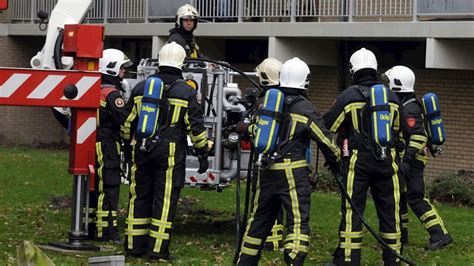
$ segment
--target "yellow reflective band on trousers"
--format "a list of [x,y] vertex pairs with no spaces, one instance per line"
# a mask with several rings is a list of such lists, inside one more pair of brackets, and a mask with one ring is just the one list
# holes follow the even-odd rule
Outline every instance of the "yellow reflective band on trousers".
[[277,221],[276,220],[271,231],[272,233],[272,235],[266,238],[266,242],[268,243],[272,243],[275,250],[276,249],[278,248],[278,241],[282,240],[283,238],[282,232],[283,230],[283,225],[277,223],[279,222]]
[[422,163],[424,164],[422,165],[426,165],[428,161],[428,156],[427,154],[421,155],[423,154],[419,154],[415,156],[415,159],[421,162]]
[[[299,252],[309,253],[308,252],[308,247],[304,245],[300,244],[296,245],[295,244],[290,242],[284,245],[284,249],[288,249],[293,251],[297,254]],[[291,254],[290,252],[290,256],[291,258]],[[293,257],[292,259],[294,259]]]
[[429,204],[432,209],[431,211],[433,211],[435,216],[435,221],[437,221],[437,222],[429,226],[427,225],[429,224],[425,224],[425,228],[427,229],[432,226],[436,224],[439,224],[444,234],[448,234],[448,232],[441,217],[434,206],[433,206],[427,198],[424,198],[425,201]]
[[246,242],[253,245],[257,245],[257,246],[261,245],[262,241],[262,239],[254,238],[247,235],[244,238],[244,242]]
[[423,143],[426,143],[427,141],[427,137],[423,135],[420,135],[414,134],[410,136],[410,140],[419,141]]
[[[307,247],[305,246],[301,246],[301,240],[300,236],[302,235],[301,230],[301,216],[299,206],[298,196],[297,194],[295,180],[293,175],[293,171],[292,169],[297,167],[290,167],[285,169],[285,174],[287,179],[289,192],[291,201],[291,205],[293,217],[293,232],[295,239],[291,244],[291,242],[285,245],[285,249],[290,243],[292,247],[288,246],[291,251],[288,256],[293,259],[297,256],[299,251],[308,252],[303,250]],[[285,158],[284,162],[291,165],[291,160]]]
[[380,232],[380,236],[383,238],[393,240],[397,240],[401,237],[401,233],[390,233]]
[[258,252],[258,250],[256,249],[250,248],[243,246],[241,250],[243,250],[240,252],[251,256],[257,256]]
[[425,212],[420,218],[420,220],[424,222],[426,219],[430,217],[435,215],[435,213],[433,209],[432,210]]
[[[299,237],[300,241],[310,242],[309,241],[309,236],[305,234],[300,234]],[[295,234],[288,234],[285,239],[287,241],[297,240],[296,239],[296,238]]]
[[268,169],[273,170],[281,170],[292,169],[302,167],[307,167],[307,162],[306,160],[302,160],[291,162],[291,160],[287,159],[285,159],[284,162],[280,163],[275,163]]
[[[357,150],[352,150],[352,155],[350,159],[349,167],[349,171],[347,177],[346,189],[348,194],[351,199],[352,197],[355,172],[355,165],[357,160],[358,152]],[[352,210],[349,202],[346,200],[345,204],[346,208],[346,212],[345,219],[346,225],[345,232],[352,232]],[[351,238],[346,238],[344,242],[340,244],[340,248],[344,249],[344,254],[346,263],[351,261],[351,248],[347,248],[351,245]],[[349,245],[341,245],[345,243]]]
[[409,147],[412,147],[417,149],[418,150],[422,150],[424,148],[424,144],[413,141],[410,141],[409,143]]
[[[149,225],[151,221],[151,218],[137,218],[133,219],[131,218],[127,218],[126,221],[127,224],[136,225]],[[148,228],[144,229],[130,229],[126,228],[125,230],[125,234],[131,236],[149,235],[149,230]]]
[[[397,247],[399,244],[401,248],[401,237],[400,208],[400,186],[398,174],[398,165],[397,165],[395,160],[396,156],[396,150],[392,149],[391,155],[392,161],[392,167],[394,171],[394,173],[392,177],[393,186],[394,190],[393,194],[395,207],[394,215],[395,219],[395,227],[397,236],[396,241],[396,245],[395,243],[394,247]],[[395,251],[399,254],[400,254],[400,248],[394,248]],[[399,258],[397,258],[396,261],[399,262]]]
[[147,225],[151,223],[151,218],[126,218],[126,223],[128,224],[130,223],[136,225]]
[[96,224],[97,230],[97,237],[100,238],[103,236],[103,229],[106,225],[106,223],[104,227],[104,223],[102,219],[103,215],[101,215],[103,212],[103,203],[105,195],[103,185],[104,187],[103,178],[103,166],[104,168],[103,153],[101,143],[102,142],[96,142],[96,147],[97,159],[99,166],[98,170],[97,168],[97,173],[99,178],[98,189],[99,195],[98,199],[97,212],[96,216],[97,218]]
[[347,238],[362,238],[363,236],[363,235],[362,231],[354,231],[350,232],[344,231],[340,231],[340,237]]
[[362,243],[355,243],[347,242],[344,242],[340,243],[340,248],[342,248],[346,250],[361,249],[362,247]]
[[[258,171],[257,182],[253,207],[252,214],[250,218],[246,227],[244,237],[244,241],[242,241],[241,247],[241,251],[239,255],[239,259],[237,263],[238,264],[239,264],[240,258],[243,253],[251,256],[255,256],[259,253],[258,252],[254,255],[252,255],[255,252],[244,252],[245,249],[245,251],[249,251],[249,250],[246,246],[245,248],[245,243],[253,244],[254,240],[259,240],[260,245],[262,240],[257,238],[254,238],[248,235],[250,228],[251,225],[255,218],[255,213],[259,206],[258,203],[259,203],[260,191],[260,171]],[[246,239],[250,239],[252,242],[247,242],[246,243]]]
[[134,218],[134,203],[137,197],[136,190],[136,174],[137,166],[135,160],[135,150],[132,146],[132,158],[131,177],[130,192],[131,196],[129,202],[129,208],[128,217],[126,220],[127,227],[125,233],[128,239],[127,240],[128,244],[127,249],[133,249],[133,236],[134,236],[133,232],[135,232],[134,225],[142,225],[145,221],[149,221],[145,224],[148,224],[150,220],[151,222],[151,218]]
[[153,225],[159,227],[171,228],[172,227],[172,223],[167,221],[164,221],[153,219],[151,221],[152,226]]
[[[166,177],[163,204],[161,219],[160,220],[165,222],[168,220],[170,204],[171,200],[172,184],[173,176],[173,171],[175,164],[175,159],[176,143],[170,142],[169,144],[169,148],[168,167],[166,171]],[[166,234],[165,231],[166,227],[162,226],[159,226],[158,232],[150,230],[150,236],[156,238],[155,245],[153,251],[157,253],[160,252],[163,240],[169,240],[169,234]]]
[[149,228],[145,228],[147,229],[125,229],[125,234],[129,236],[135,236],[148,235],[149,233]]

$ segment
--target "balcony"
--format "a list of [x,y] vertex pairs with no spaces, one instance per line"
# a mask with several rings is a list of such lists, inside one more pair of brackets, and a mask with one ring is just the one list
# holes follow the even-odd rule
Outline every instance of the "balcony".
[[[390,21],[451,20],[472,20],[474,16],[474,1],[470,0],[332,0],[190,0],[94,0],[93,6],[88,13],[85,20],[86,23],[139,23],[168,22],[173,21],[175,13],[178,7],[186,3],[190,3],[198,9],[204,22],[236,22],[240,23],[253,22],[358,22],[377,21],[381,22]],[[12,14],[11,19],[12,23],[19,23],[30,24],[38,22],[36,15],[39,10],[50,12],[58,0],[16,0],[11,3]]]

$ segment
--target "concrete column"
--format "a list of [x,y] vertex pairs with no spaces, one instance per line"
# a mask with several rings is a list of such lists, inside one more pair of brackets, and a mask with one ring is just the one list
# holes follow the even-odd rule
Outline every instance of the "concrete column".
[[268,42],[268,57],[273,57],[283,62],[294,57],[298,57],[304,61],[309,65],[334,66],[337,65],[338,43],[340,41],[334,40],[324,40],[304,38],[269,37]]
[[474,70],[474,61],[471,59],[474,58],[474,51],[472,48],[474,44],[474,41],[468,40],[436,39],[438,38],[427,38],[426,45],[426,59],[425,64],[426,68],[445,69]]
[[151,58],[156,59],[158,58],[158,54],[161,48],[165,45],[167,41],[167,37],[161,36],[152,36],[152,51]]

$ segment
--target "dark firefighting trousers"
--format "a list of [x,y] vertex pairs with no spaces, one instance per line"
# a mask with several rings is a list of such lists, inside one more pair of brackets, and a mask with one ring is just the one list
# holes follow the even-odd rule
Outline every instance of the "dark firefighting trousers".
[[169,247],[171,236],[172,224],[176,214],[177,205],[181,189],[184,185],[185,171],[186,145],[179,143],[162,140],[158,140],[156,143],[152,143],[149,152],[139,150],[139,144],[135,145],[132,163],[128,217],[126,218],[125,242],[124,246],[127,253],[135,255],[140,255],[147,254],[154,257],[161,258],[167,258],[169,255]]
[[[401,247],[400,208],[400,185],[398,177],[398,165],[391,159],[396,157],[394,151],[388,154],[388,158],[382,161],[376,161],[369,151],[364,151],[352,150],[350,157],[343,159],[343,183],[347,192],[351,197],[360,213],[364,213],[368,189],[370,189],[375,205],[379,222],[380,237],[393,249],[398,252],[401,252]],[[334,253],[334,263],[337,265],[360,265],[362,242],[362,224],[361,220],[353,210],[343,195],[341,202],[341,221],[339,229],[340,242],[338,247]],[[394,265],[399,261],[389,250],[383,250],[383,260],[385,265]]]
[[404,178],[403,182],[406,187],[405,192],[401,196],[401,219],[404,230],[407,230],[408,218],[408,210],[407,203],[422,223],[430,236],[430,241],[434,242],[439,240],[447,234],[449,234],[445,227],[442,219],[435,208],[425,196],[425,190],[423,173],[425,167],[423,163],[417,160],[411,165],[408,175]]
[[279,210],[283,205],[286,215],[286,225],[288,232],[285,240],[284,249],[284,259],[287,264],[298,265],[302,265],[307,254],[309,241],[309,224],[311,196],[311,191],[308,177],[308,170],[306,160],[291,161],[290,159],[284,159],[284,161],[275,163],[267,170],[260,170],[259,174],[252,215],[249,219],[248,223],[244,236],[239,256],[238,265],[257,265],[266,239],[275,223]]
[[120,190],[121,179],[120,172],[120,147],[117,141],[111,140],[104,140],[96,143],[96,170],[95,191],[90,193],[89,226],[89,238],[97,238],[106,240],[118,238],[117,219],[117,214]]

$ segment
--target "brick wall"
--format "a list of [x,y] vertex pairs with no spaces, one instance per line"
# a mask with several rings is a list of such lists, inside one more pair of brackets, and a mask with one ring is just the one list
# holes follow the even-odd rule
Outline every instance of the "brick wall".
[[[0,144],[30,145],[35,146],[62,145],[68,142],[68,138],[65,131],[56,121],[49,108],[39,107],[20,107],[0,106]],[[2,56],[0,63],[0,67],[20,67],[29,68],[29,62],[32,56],[40,49],[43,42],[42,38],[28,37],[0,37],[0,53]]]
[[474,155],[474,124],[473,120],[474,114],[473,97],[474,87],[474,71],[433,70],[428,70],[416,70],[417,79],[416,86],[419,98],[426,92],[433,92],[437,93],[440,99],[441,109],[445,124],[447,137],[447,142],[443,145],[445,154],[436,158],[431,158],[427,170],[429,176],[436,176],[446,171],[450,172],[462,169],[474,171],[474,165],[473,161]]
[[[426,170],[426,177],[432,178],[446,172],[456,172],[461,169],[470,170],[474,170],[473,156],[474,150],[474,123],[472,119],[474,116],[474,108],[472,104],[474,88],[474,71],[434,70],[421,69],[415,71],[417,78],[416,85],[417,95],[420,97],[427,92],[434,92],[438,94],[447,133],[447,142],[443,145],[444,153],[441,157],[431,158]],[[312,67],[312,77],[309,95],[311,99],[321,113],[327,112],[336,97],[337,85],[337,69],[334,67]]]

